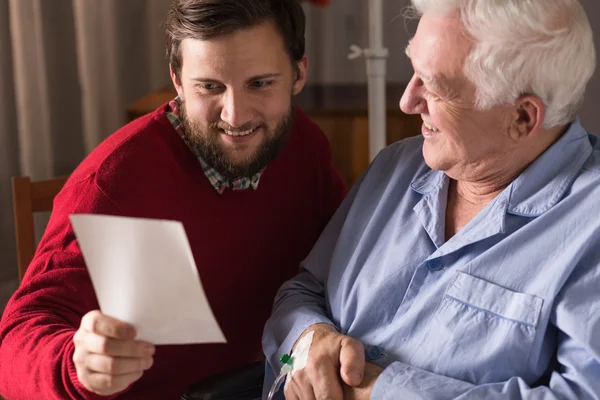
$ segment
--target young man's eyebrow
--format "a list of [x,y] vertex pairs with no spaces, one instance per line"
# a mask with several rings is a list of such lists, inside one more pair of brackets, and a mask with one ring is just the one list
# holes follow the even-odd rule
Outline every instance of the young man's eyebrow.
[[[253,76],[247,80],[249,82],[268,79],[281,77],[283,75],[280,73],[264,73],[266,74],[261,74]],[[216,79],[208,77],[195,77],[191,79],[193,82],[214,83],[218,84],[222,84],[222,82]]]
[[280,73],[265,73],[267,74],[262,74],[251,77],[248,81],[255,81],[268,79],[273,78],[277,78],[281,77],[282,74]]

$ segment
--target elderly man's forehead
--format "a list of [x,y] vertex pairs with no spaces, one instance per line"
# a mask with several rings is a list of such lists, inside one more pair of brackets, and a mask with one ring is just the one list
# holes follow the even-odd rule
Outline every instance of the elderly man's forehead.
[[[439,72],[431,73],[428,71],[420,69],[420,66],[415,66],[413,62],[413,67],[417,76],[425,82],[428,83],[443,83],[445,80],[443,73]],[[410,39],[405,49],[405,54],[411,59],[410,51],[412,39]]]
[[473,41],[465,35],[460,18],[450,15],[442,16],[426,14],[422,17],[415,35],[410,41],[405,50],[407,55],[412,61],[415,68],[425,75],[430,75],[433,79],[438,72],[450,75],[459,74],[469,53],[472,49]]

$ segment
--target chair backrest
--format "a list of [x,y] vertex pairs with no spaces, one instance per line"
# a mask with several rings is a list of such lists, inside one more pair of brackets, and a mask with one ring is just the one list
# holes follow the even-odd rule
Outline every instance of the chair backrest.
[[35,235],[34,214],[37,212],[46,212],[52,210],[53,202],[54,198],[65,184],[67,177],[61,177],[43,181],[34,182],[28,177],[12,177],[12,183],[13,205],[14,214],[19,280],[21,281],[27,268],[32,261],[35,251]]

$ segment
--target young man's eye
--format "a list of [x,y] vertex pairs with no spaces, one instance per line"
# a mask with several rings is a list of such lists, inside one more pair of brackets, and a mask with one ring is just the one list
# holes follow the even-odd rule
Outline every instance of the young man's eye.
[[201,89],[212,91],[213,90],[219,89],[221,87],[217,84],[213,83],[207,83],[199,85]]
[[251,86],[254,88],[263,88],[268,86],[272,83],[269,81],[255,81],[251,83]]

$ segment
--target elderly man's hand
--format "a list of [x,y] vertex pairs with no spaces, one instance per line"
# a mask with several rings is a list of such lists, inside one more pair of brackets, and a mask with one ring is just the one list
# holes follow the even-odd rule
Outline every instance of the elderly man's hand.
[[365,367],[363,380],[361,384],[355,387],[344,385],[343,391],[344,393],[344,400],[369,400],[374,386],[377,379],[383,370],[383,369],[376,365],[375,364],[367,363]]
[[301,337],[314,330],[313,340],[309,352],[306,368],[295,373],[285,392],[286,400],[304,400],[317,399],[340,400],[344,399],[342,385],[346,385],[351,387],[358,386],[362,383],[365,366],[364,347],[360,342],[352,338],[338,333],[332,326],[325,324],[318,324],[308,328]]
[[96,310],[88,313],[83,317],[79,328],[74,337],[75,348],[73,359],[79,381],[91,392],[104,396],[111,395],[123,391],[132,383],[141,378],[144,372],[152,366],[155,349],[151,343],[134,340],[136,332],[133,326],[104,315]]

